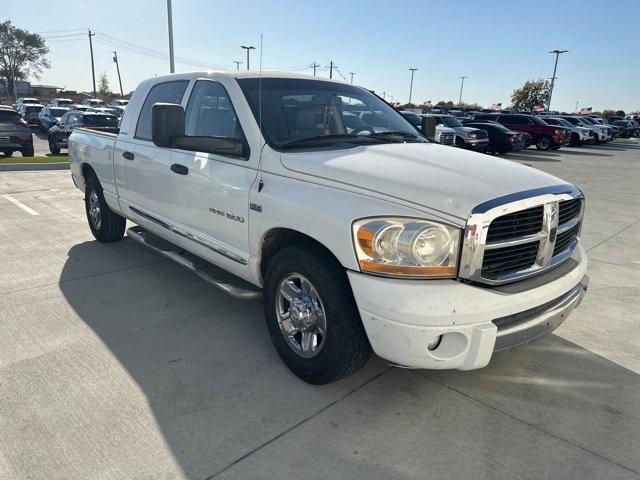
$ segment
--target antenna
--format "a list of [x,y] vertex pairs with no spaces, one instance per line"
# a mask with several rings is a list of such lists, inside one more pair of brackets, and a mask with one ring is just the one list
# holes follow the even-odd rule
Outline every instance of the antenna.
[[[263,56],[263,34],[260,34],[260,48],[259,71],[259,105],[258,107],[259,113],[258,117],[260,137],[263,137],[262,124],[262,78]],[[259,137],[259,148],[258,173],[261,172],[262,156],[264,144]],[[261,173],[259,174],[261,186],[262,184],[262,177]],[[260,185],[259,190],[262,190]]]

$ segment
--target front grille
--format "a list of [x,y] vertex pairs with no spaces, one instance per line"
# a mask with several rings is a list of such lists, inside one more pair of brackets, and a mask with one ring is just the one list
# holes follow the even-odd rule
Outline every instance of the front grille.
[[576,238],[578,234],[580,225],[578,224],[570,229],[558,234],[556,240],[553,253],[554,256],[559,254],[566,250],[572,240]]
[[581,201],[580,197],[575,199],[569,200],[559,202],[559,219],[558,224],[561,225],[566,222],[574,218],[579,214],[581,206]]
[[525,235],[539,233],[542,229],[544,205],[534,207],[505,215],[497,218],[491,222],[487,235],[487,242],[501,241]]
[[480,139],[484,139],[488,138],[488,134],[487,131],[483,130],[480,130],[476,132],[477,134],[477,138]]
[[482,277],[490,279],[497,279],[507,274],[524,270],[531,267],[534,263],[536,259],[540,242],[537,241],[529,243],[490,250],[485,250],[482,269]]
[[452,145],[454,144],[454,134],[450,133],[441,133],[440,136],[440,142],[441,144]]

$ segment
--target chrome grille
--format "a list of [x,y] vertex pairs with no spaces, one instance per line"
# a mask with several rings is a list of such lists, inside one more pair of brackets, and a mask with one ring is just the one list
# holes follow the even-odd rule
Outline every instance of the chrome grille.
[[439,138],[441,144],[449,145],[453,145],[454,143],[454,139],[455,135],[451,133],[441,133]]
[[487,242],[493,242],[507,239],[522,235],[532,234],[538,232],[542,229],[544,206],[539,206],[505,215],[497,218],[491,222],[487,236]]
[[568,185],[562,185],[511,195],[479,205],[471,214],[467,223],[460,265],[460,277],[484,283],[495,285],[519,280],[541,272],[560,264],[570,257],[578,242],[583,212],[583,201],[581,192],[575,187]]

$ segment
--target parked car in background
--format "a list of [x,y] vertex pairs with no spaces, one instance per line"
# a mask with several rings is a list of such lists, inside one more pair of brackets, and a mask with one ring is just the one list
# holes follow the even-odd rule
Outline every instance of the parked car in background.
[[114,99],[110,102],[110,106],[115,107],[125,107],[129,104],[129,100],[123,99]]
[[488,114],[483,113],[479,114],[475,114],[473,120],[494,120],[504,125],[511,130],[526,132],[532,136],[532,140],[538,150],[545,151],[551,149],[558,149],[563,145],[568,143],[569,137],[564,127],[560,127],[548,125],[538,117],[530,115],[516,114]]
[[18,113],[27,123],[29,127],[37,126],[39,125],[38,118],[40,112],[44,107],[44,105],[38,104],[24,104],[19,108]]
[[593,127],[597,135],[595,138],[595,143],[606,143],[612,139],[612,129],[606,125],[602,125],[595,120],[589,117],[585,116],[581,116],[580,119],[587,124]]
[[40,112],[38,117],[38,121],[39,125],[43,131],[48,132],[49,129],[55,125],[58,124],[63,115],[69,111],[69,108],[63,107],[58,107],[48,106],[43,108]]
[[[436,126],[435,132],[435,136],[432,140],[438,143],[451,146],[456,145],[456,135],[455,130],[441,123]],[[422,119],[424,116],[428,116],[431,114],[419,114],[409,111],[401,111],[400,113],[422,134]]]
[[36,104],[40,104],[40,102],[37,98],[31,97],[19,97],[13,105],[14,110],[18,111],[23,105],[28,104],[34,105]]
[[124,112],[126,108],[125,106],[112,106],[111,109],[116,116],[120,119],[124,113]]
[[620,137],[625,138],[629,137],[634,136],[635,132],[634,126],[632,122],[628,120],[613,120],[613,126],[617,127],[620,131]]
[[34,157],[33,136],[27,124],[12,107],[6,107],[2,106],[0,109],[0,150],[4,155],[9,156],[13,155],[14,151],[20,151],[23,157]]
[[486,152],[492,154],[505,154],[509,152],[515,152],[525,148],[525,137],[523,133],[511,130],[499,123],[491,121],[477,121],[468,119],[463,121],[464,126],[472,127],[486,131],[488,135],[488,143],[486,147]]
[[442,126],[453,129],[455,136],[455,144],[459,147],[482,151],[488,146],[489,140],[487,132],[483,130],[463,125],[460,120],[450,115],[425,114],[424,116],[429,116],[434,118],[438,121],[437,126]]
[[86,99],[82,100],[81,104],[84,105],[91,107],[101,107],[105,106],[105,104],[103,100],[95,98],[88,98],[90,99]]
[[51,154],[59,154],[61,149],[66,149],[68,145],[68,139],[70,135],[75,128],[85,128],[108,133],[118,133],[118,121],[115,116],[101,113],[73,111],[69,111],[63,115],[58,125],[53,126],[48,133],[48,141]]
[[543,116],[542,118],[547,124],[565,127],[569,130],[570,136],[570,146],[579,146],[588,143],[594,143],[594,132],[590,129],[579,125],[575,125],[563,118],[559,117],[551,117]]
[[54,98],[49,102],[49,106],[56,107],[67,107],[67,108],[74,104],[74,102],[72,99],[64,98]]

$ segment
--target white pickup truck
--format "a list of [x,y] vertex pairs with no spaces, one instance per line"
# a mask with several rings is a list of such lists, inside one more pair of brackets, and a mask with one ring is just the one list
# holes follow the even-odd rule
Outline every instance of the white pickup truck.
[[581,190],[551,175],[505,160],[431,143],[383,100],[363,88],[325,79],[272,73],[206,72],[154,77],[139,84],[122,118],[119,135],[77,128],[70,137],[69,152],[73,182],[84,192],[88,226],[97,240],[110,243],[124,238],[126,219],[137,225],[127,229],[128,236],[187,268],[237,298],[254,299],[262,297],[268,330],[279,355],[292,371],[306,381],[318,384],[332,381],[361,368],[372,351],[393,364],[413,368],[470,370],[486,366],[494,353],[524,344],[556,328],[580,302],[588,284],[586,256],[579,240],[585,202]]

